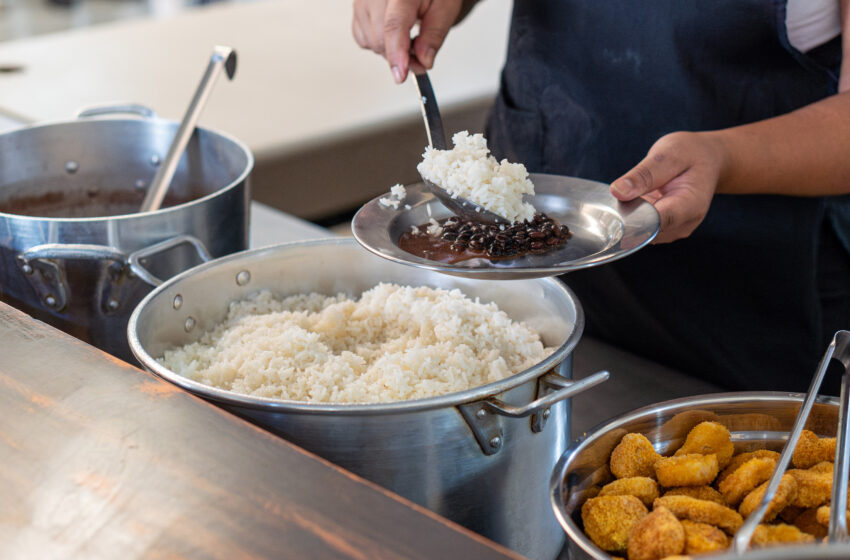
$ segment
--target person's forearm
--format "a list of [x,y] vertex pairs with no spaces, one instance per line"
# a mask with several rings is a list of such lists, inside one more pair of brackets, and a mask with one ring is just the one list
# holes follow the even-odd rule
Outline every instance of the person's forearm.
[[785,115],[742,126],[706,133],[718,141],[724,155],[717,189],[717,193],[756,194],[775,194],[805,196],[832,195],[850,193],[850,92],[835,95]]

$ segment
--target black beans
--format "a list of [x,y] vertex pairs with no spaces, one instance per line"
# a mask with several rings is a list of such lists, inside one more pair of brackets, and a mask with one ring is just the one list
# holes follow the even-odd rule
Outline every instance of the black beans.
[[449,248],[452,252],[459,253],[467,250],[493,257],[507,257],[533,253],[542,253],[564,244],[571,235],[569,228],[558,223],[544,214],[538,213],[530,220],[502,225],[483,224],[470,221],[463,221],[456,217],[449,217],[442,225],[443,230],[441,236],[443,240],[452,242]]

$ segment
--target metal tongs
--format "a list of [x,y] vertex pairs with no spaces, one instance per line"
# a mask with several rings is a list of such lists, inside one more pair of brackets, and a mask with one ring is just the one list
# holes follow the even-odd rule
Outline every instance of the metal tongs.
[[827,544],[848,543],[847,520],[847,508],[848,476],[850,472],[850,464],[847,453],[850,448],[850,433],[848,429],[848,391],[850,391],[850,331],[842,330],[836,332],[820,363],[809,388],[807,396],[802,405],[759,506],[747,519],[734,537],[733,550],[738,556],[745,553],[756,528],[763,518],[785,472],[807,421],[831,360],[836,359],[844,366],[840,394],[838,425],[836,437],[836,447]]

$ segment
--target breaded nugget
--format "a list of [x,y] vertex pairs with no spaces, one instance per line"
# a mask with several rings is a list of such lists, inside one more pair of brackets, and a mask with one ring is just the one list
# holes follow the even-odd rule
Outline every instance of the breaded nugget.
[[[821,526],[828,529],[830,517],[830,505],[826,505],[817,508],[812,510],[815,511],[815,521]],[[850,527],[850,509],[848,509],[846,514],[848,522],[848,527]]]
[[777,462],[771,458],[764,458],[754,458],[745,462],[719,484],[718,488],[730,506],[737,506],[744,497],[763,482],[769,479]]
[[679,520],[667,509],[663,507],[659,507],[641,519],[631,527],[627,546],[629,560],[657,560],[683,552],[685,545],[685,532]]
[[815,538],[811,535],[803,532],[795,526],[784,524],[769,525],[761,524],[756,528],[751,541],[752,547],[761,547],[791,543],[809,543],[814,542]]
[[625,435],[613,450],[610,457],[610,470],[616,478],[643,477],[654,477],[654,464],[661,456],[657,453],[648,439],[640,433],[630,433]]
[[653,507],[666,507],[680,520],[685,519],[696,522],[705,523],[716,526],[723,530],[728,534],[734,534],[741,526],[743,519],[739,513],[729,508],[716,503],[687,496],[664,496],[655,500]]
[[697,453],[671,457],[662,457],[655,464],[655,474],[660,485],[667,487],[692,486],[703,486],[711,483],[717,475],[719,468],[717,458],[715,454],[703,455]]
[[818,463],[808,469],[808,470],[812,472],[823,473],[830,473],[830,474],[834,472],[834,463],[831,461],[824,461],[819,463]]
[[832,486],[832,473],[814,472],[810,470],[796,469],[790,469],[786,472],[795,478],[798,488],[797,495],[791,505],[807,508],[820,506],[828,502],[831,498]]
[[719,491],[710,486],[706,485],[707,486],[681,487],[676,487],[669,490],[664,493],[664,496],[679,495],[689,496],[695,498],[714,502],[724,506],[728,505],[722,495]]
[[818,517],[819,508],[809,508],[806,509],[794,519],[793,524],[795,526],[804,532],[813,535],[816,539],[821,539],[827,535],[827,524],[820,524]]
[[599,492],[598,496],[615,495],[631,495],[636,497],[642,501],[646,506],[650,506],[655,499],[659,496],[658,486],[655,480],[647,477],[629,477],[616,480],[604,486]]
[[622,552],[626,551],[629,532],[632,526],[643,517],[648,514],[648,510],[639,499],[633,496],[601,496],[588,500],[582,507],[582,519],[586,535],[598,546],[604,550],[611,552]]
[[803,430],[797,445],[792,456],[792,464],[796,467],[802,469],[807,469],[823,461],[833,461],[835,456],[836,438],[820,438],[814,433],[808,430]]
[[675,452],[674,456],[678,456],[697,453],[704,455],[715,454],[720,468],[726,467],[734,453],[734,445],[731,441],[731,435],[727,428],[718,422],[702,422],[690,430],[683,445]]
[[[793,476],[785,474],[781,478],[775,494],[768,507],[761,521],[765,523],[771,521],[787,506],[796,498],[797,490],[797,483]],[[765,482],[747,495],[740,504],[739,511],[746,520],[758,507],[764,496],[768,483],[769,482]]]
[[752,459],[757,458],[771,458],[777,463],[780,456],[779,452],[768,450],[757,450],[755,451],[742,453],[734,456],[718,476],[714,484],[719,487],[718,485],[742,465]]
[[681,523],[685,532],[685,553],[689,555],[721,550],[729,547],[729,539],[723,531],[711,525],[704,523],[693,522],[688,520],[682,520]]

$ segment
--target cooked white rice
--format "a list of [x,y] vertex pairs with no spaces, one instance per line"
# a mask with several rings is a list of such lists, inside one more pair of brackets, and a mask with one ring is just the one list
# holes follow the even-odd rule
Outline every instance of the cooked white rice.
[[330,297],[314,293],[278,299],[266,290],[242,301],[231,303],[226,320],[195,343],[166,351],[159,363],[175,372],[211,386],[249,395],[325,403],[361,403],[409,400],[456,392],[500,380],[540,362],[553,351],[544,347],[538,335],[521,322],[514,322],[493,303],[484,304],[466,297],[461,291],[381,284],[363,293],[356,302],[342,294]]
[[455,147],[451,150],[437,150],[427,147],[417,168],[424,178],[438,185],[450,193],[476,203],[489,211],[499,215],[512,222],[532,219],[535,211],[532,205],[523,201],[523,194],[534,195],[534,187],[523,164],[519,163],[509,163],[505,158],[499,163],[488,151],[486,139],[480,134],[470,135],[466,130],[455,134],[452,139]]
[[[391,207],[397,210],[400,204],[406,197],[406,190],[404,186],[400,184],[396,184],[390,188],[390,192],[388,197],[383,197],[378,200],[380,204],[386,207]],[[410,205],[405,205],[405,208],[410,209]]]

